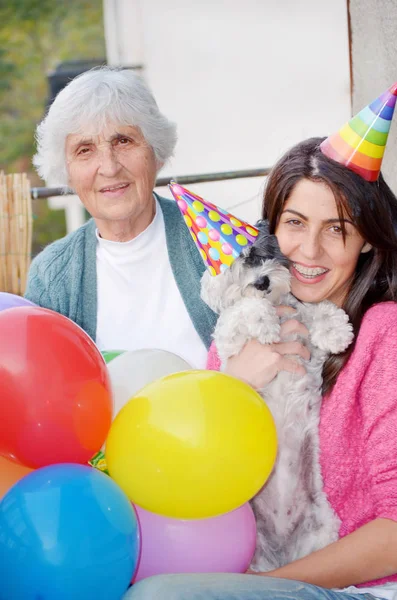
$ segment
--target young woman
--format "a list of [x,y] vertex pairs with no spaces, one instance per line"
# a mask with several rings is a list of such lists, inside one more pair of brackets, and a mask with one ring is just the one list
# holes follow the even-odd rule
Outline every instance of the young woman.
[[[252,600],[325,598],[343,600],[366,597],[397,598],[397,302],[397,200],[380,174],[377,181],[369,182],[356,173],[324,155],[320,148],[322,139],[314,138],[297,145],[280,160],[270,175],[264,198],[263,217],[269,220],[271,232],[276,234],[281,250],[291,260],[292,292],[300,300],[306,302],[332,301],[348,313],[355,330],[355,342],[344,354],[330,358],[324,367],[324,393],[319,431],[321,456],[320,460],[325,492],[341,523],[339,540],[320,550],[271,572],[240,575],[166,575],[147,579],[132,587],[126,596],[130,600],[163,598],[169,600]],[[258,388],[263,387],[282,369],[292,370],[296,368],[287,343],[265,346],[251,340],[239,355],[229,360],[227,371]],[[301,330],[303,326],[291,319],[284,324],[284,332]],[[216,349],[211,348],[208,367],[217,368]]]

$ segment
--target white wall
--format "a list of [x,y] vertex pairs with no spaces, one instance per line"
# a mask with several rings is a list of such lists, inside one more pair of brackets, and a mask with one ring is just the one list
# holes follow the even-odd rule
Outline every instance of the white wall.
[[[397,81],[397,39],[396,35],[397,15],[397,4],[395,0],[350,0],[352,40],[353,76],[354,87],[353,92],[353,108],[356,113],[386,90]],[[384,159],[382,163],[382,171],[388,183],[396,194],[397,192],[397,172],[395,167],[397,151],[397,113],[392,123]]]
[[[162,173],[168,176],[270,166],[291,145],[309,136],[329,134],[340,127],[350,116],[350,84],[346,0],[200,0],[104,0],[106,37],[109,62],[115,64],[144,63],[143,73],[151,87],[163,112],[178,123],[179,140],[175,157]],[[263,186],[263,179],[257,179],[190,185],[192,190],[219,205],[233,209],[233,213],[253,222],[259,215],[259,194]]]

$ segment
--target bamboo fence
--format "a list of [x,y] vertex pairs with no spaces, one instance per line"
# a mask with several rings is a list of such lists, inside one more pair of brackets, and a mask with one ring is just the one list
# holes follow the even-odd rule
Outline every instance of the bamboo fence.
[[6,175],[0,171],[0,291],[23,295],[25,290],[28,270],[30,265],[32,244],[32,205],[30,183],[25,173],[10,174]]

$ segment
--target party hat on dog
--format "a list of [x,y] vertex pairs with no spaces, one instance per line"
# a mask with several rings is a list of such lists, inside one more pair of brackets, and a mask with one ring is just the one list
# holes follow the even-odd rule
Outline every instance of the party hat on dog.
[[378,179],[397,98],[397,82],[369,105],[362,110],[348,122],[337,132],[322,142],[320,149],[326,156],[338,162],[357,173],[366,180],[372,182]]
[[254,227],[198,196],[175,182],[170,182],[169,187],[177,203],[192,237],[198,248],[204,262],[210,273],[215,276],[227,269],[240,254],[243,248],[252,244],[258,235],[258,230]]

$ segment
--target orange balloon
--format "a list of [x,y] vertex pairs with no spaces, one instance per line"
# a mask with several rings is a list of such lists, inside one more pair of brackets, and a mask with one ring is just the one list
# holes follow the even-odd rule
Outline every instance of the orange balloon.
[[32,471],[31,469],[10,461],[0,456],[0,500],[7,493],[9,489],[23,477]]

